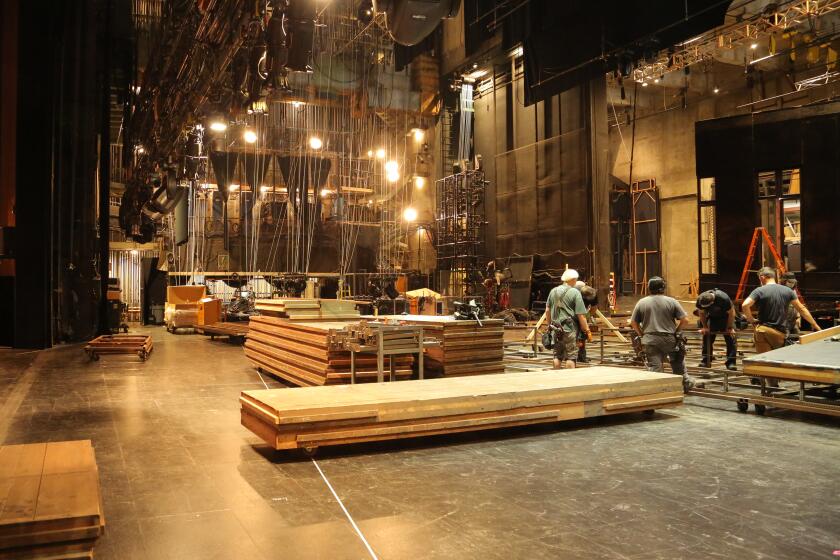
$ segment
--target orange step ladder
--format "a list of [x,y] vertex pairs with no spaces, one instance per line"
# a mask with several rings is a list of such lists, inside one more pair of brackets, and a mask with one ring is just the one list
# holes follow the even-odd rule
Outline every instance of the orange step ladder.
[[[755,256],[755,252],[759,241],[763,239],[770,251],[775,261],[776,267],[780,274],[784,275],[787,271],[780,253],[776,247],[772,239],[764,227],[756,227],[753,234],[749,247],[744,267],[740,279],[736,294],[735,301],[739,302],[743,301],[743,297],[746,286],[747,279],[750,272],[755,272],[754,270],[750,270]],[[804,300],[797,286],[795,290],[800,299],[804,305]]]

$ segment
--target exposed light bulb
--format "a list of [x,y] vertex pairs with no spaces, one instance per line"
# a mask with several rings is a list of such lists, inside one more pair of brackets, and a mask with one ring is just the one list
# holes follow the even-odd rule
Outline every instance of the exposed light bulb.
[[398,164],[395,160],[391,160],[387,162],[386,162],[384,166],[386,173],[393,173],[398,172],[399,168]]
[[385,150],[382,148],[380,148],[375,151],[375,155],[376,159],[384,159],[386,156]]
[[210,129],[215,132],[222,132],[226,131],[227,127],[227,123],[220,121],[214,121],[210,123]]
[[254,144],[257,140],[257,135],[254,131],[250,130],[246,130],[243,135],[244,140],[249,143]]
[[415,176],[414,179],[414,183],[416,188],[419,189],[423,189],[426,181],[424,177],[419,176]]
[[320,191],[320,195],[322,198],[325,197],[329,196],[331,194],[329,190],[325,188]]
[[315,150],[319,150],[322,148],[323,144],[322,140],[318,137],[314,136],[309,138],[309,145],[311,149]]
[[386,174],[386,178],[389,182],[394,183],[400,180],[400,175],[398,171],[392,171],[394,172],[389,172]]
[[415,141],[419,142],[423,142],[425,135],[425,131],[424,130],[419,128],[415,128],[412,132],[413,132],[413,136]]
[[754,50],[758,48],[758,43],[752,43],[750,46],[751,49]]
[[644,81],[641,83],[642,87],[647,87],[648,85],[649,84],[645,81]]
[[417,210],[412,207],[407,207],[403,213],[403,217],[406,222],[414,222],[417,218]]
[[718,91],[720,91],[718,87],[714,87],[713,92],[716,94],[720,92]]

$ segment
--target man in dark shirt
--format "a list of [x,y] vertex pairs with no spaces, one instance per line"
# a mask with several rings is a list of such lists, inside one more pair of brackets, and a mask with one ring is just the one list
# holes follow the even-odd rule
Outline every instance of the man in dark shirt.
[[663,362],[666,357],[671,366],[672,372],[683,377],[684,390],[688,392],[695,384],[685,370],[685,348],[681,341],[681,331],[688,323],[685,312],[677,300],[665,295],[666,283],[662,278],[654,276],[649,279],[648,284],[649,295],[638,301],[631,315],[631,326],[641,338],[647,360],[648,371],[664,371]]
[[711,367],[713,351],[713,344],[718,333],[723,334],[727,349],[726,368],[730,370],[735,370],[737,350],[734,327],[735,311],[730,298],[726,293],[718,289],[714,289],[701,293],[697,300],[696,304],[701,326],[700,332],[703,336],[702,351],[703,357],[699,367]]
[[[760,270],[758,274],[761,285],[752,292],[742,305],[743,312],[749,322],[756,325],[755,330],[755,342],[756,352],[760,354],[783,346],[789,329],[787,322],[787,308],[790,303],[799,311],[800,315],[810,323],[815,331],[821,330],[809,311],[799,299],[795,291],[787,287],[776,283],[776,272],[772,268],[766,267]],[[758,319],[753,318],[752,309],[754,305],[758,305]]]

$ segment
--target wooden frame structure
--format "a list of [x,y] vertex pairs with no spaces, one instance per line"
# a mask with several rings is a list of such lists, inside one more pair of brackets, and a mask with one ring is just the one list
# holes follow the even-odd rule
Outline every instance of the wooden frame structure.
[[101,355],[126,354],[137,354],[141,361],[145,361],[151,353],[153,349],[153,344],[151,336],[147,335],[119,334],[114,335],[106,335],[100,336],[88,343],[84,349],[92,361],[98,361]]

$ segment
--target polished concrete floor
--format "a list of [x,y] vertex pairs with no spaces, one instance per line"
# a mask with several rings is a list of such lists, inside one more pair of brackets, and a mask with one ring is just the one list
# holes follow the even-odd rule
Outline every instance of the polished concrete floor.
[[94,444],[101,473],[107,528],[96,547],[97,559],[399,559],[684,558],[827,559],[840,547],[840,422],[782,411],[769,411],[766,417],[738,413],[730,403],[692,399],[681,409],[658,413],[650,420],[639,415],[449,437],[321,450],[314,460],[295,454],[271,452],[239,424],[238,395],[241,390],[263,388],[263,380],[244,358],[241,347],[195,335],[172,335],[154,328],[155,351],[147,363],[119,356],[90,363],[78,345],[38,352],[0,350],[0,443],[15,443],[90,438]]

